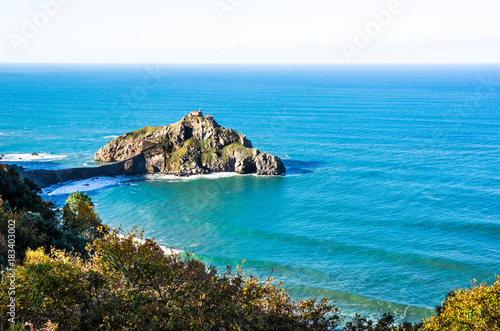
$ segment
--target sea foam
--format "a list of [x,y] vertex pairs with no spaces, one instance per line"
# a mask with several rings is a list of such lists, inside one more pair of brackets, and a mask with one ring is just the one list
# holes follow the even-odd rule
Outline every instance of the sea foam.
[[41,193],[50,196],[55,196],[69,194],[76,191],[83,192],[88,192],[105,188],[115,186],[117,186],[130,181],[134,179],[134,177],[96,177],[82,180],[66,182],[59,184],[53,185],[44,189]]
[[181,177],[173,175],[167,174],[151,174],[145,176],[146,180],[151,181],[166,181],[170,182],[181,181],[186,181],[204,179],[212,179],[227,178],[239,176],[246,176],[248,175],[243,175],[232,172],[221,172],[215,173],[198,175],[194,175],[187,177]]
[[[165,255],[178,255],[182,253],[183,251],[177,249],[171,248],[161,245],[159,245],[162,250],[164,251]],[[135,242],[139,244],[144,244],[146,241],[143,239],[135,238],[134,241]],[[121,234],[118,234],[118,237],[123,238],[127,237],[126,236]]]
[[17,153],[15,154],[7,154],[3,155],[1,161],[10,162],[47,162],[51,161],[60,160],[66,158],[66,155],[60,154],[56,154],[40,153],[35,155],[26,153]]

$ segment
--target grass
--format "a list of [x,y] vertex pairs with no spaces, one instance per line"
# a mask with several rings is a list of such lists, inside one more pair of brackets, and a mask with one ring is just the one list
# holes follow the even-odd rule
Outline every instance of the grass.
[[213,142],[213,138],[208,138],[208,139],[200,141],[198,141],[199,145],[199,146],[204,152],[210,150],[210,148],[208,146]]
[[189,152],[184,148],[180,148],[174,152],[170,155],[169,161],[167,163],[167,167],[172,171],[179,171],[180,169],[181,162],[180,160]]
[[216,154],[216,150],[215,148],[214,148],[203,151],[201,156],[201,160],[202,164],[212,164],[214,160],[214,155]]
[[252,149],[244,147],[244,146],[239,143],[232,143],[222,149],[221,161],[225,161],[229,160],[230,155],[232,151],[234,151],[238,152],[244,156],[245,158],[253,155]]
[[121,141],[130,139],[134,139],[139,137],[145,135],[159,131],[164,127],[157,127],[147,126],[138,130],[128,133],[117,138],[116,139],[117,141]]
[[190,146],[194,148],[197,148],[202,147],[200,143],[202,143],[201,142],[193,137],[191,138],[189,138],[183,145],[183,147]]

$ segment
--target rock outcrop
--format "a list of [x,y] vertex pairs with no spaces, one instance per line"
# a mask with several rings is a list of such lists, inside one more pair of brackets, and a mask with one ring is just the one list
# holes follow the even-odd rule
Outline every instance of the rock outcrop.
[[235,172],[241,174],[255,173],[259,175],[281,175],[286,171],[282,161],[277,157],[267,153],[262,153],[253,147],[251,142],[243,135],[232,129],[226,129],[217,124],[213,118],[189,117],[185,116],[181,121],[174,124],[162,127],[145,127],[139,130],[125,134],[109,142],[95,154],[94,160],[104,162],[120,162],[140,156],[144,159],[145,173],[157,173],[174,174],[180,176],[186,176],[218,172]]
[[10,165],[19,172],[22,177],[27,177],[41,187],[47,187],[59,183],[68,181],[86,179],[96,177],[106,176],[110,177],[128,175],[141,175],[147,173],[146,162],[143,155],[138,155],[129,159],[115,163],[98,167],[87,167],[56,170],[26,170],[22,167],[18,167],[14,165]]

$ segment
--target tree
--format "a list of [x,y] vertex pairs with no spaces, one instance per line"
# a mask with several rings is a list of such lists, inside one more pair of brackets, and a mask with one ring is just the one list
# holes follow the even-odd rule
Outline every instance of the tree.
[[0,163],[0,195],[4,202],[8,202],[8,208],[4,209],[11,209],[20,213],[24,211],[31,211],[40,214],[44,219],[48,220],[55,221],[57,217],[57,211],[53,203],[42,199],[39,194],[41,190],[37,185],[27,178],[22,179],[17,171],[11,168],[7,169],[6,165]]
[[[94,205],[91,200],[91,199],[87,194],[76,191],[69,195],[62,210],[62,226],[63,230],[71,231],[73,233],[88,239],[94,239],[102,236],[102,232],[99,230],[102,226],[101,221],[94,209]],[[108,228],[104,226],[106,232]]]
[[[27,248],[36,249],[42,246],[46,252],[50,252],[51,247],[86,254],[85,246],[89,240],[72,231],[62,229],[58,215],[60,214],[53,203],[42,199],[39,194],[40,190],[34,183],[27,179],[22,179],[17,171],[0,164],[0,269],[6,264],[7,258],[6,244],[8,240],[9,223],[14,224],[16,240],[15,250],[18,264],[23,261],[25,252]],[[82,206],[80,214],[89,216],[95,226],[98,219],[93,210]]]
[[437,307],[438,315],[424,321],[425,330],[431,330],[436,331],[440,330],[461,331],[496,331],[500,330],[500,277],[497,276],[496,281],[493,285],[489,286],[486,283],[480,284],[475,280],[471,284],[471,288],[454,290],[448,294],[441,306]]

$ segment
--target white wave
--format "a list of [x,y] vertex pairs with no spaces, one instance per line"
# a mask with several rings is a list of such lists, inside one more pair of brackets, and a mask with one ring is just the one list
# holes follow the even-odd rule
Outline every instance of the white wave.
[[163,250],[166,255],[178,255],[182,253],[182,252],[183,251],[172,248],[168,248],[164,246],[160,245],[161,249]]
[[434,197],[430,195],[425,192],[422,192],[424,196],[425,197],[431,200],[441,201],[444,199]]
[[240,176],[245,176],[254,175],[256,174],[243,175],[232,172],[220,172],[218,173],[206,174],[198,175],[194,175],[187,177],[181,177],[173,175],[165,174],[153,174],[145,176],[146,180],[153,181],[182,181],[192,180],[207,179],[213,179],[226,178]]
[[[167,246],[159,245],[162,250],[164,251],[165,255],[177,255],[182,253],[183,251],[177,249],[171,248],[170,248],[165,247]],[[144,244],[146,241],[142,239],[136,238],[135,237],[134,241],[140,244]],[[126,236],[121,234],[118,234],[118,237],[123,238],[127,237]]]
[[45,162],[59,160],[66,158],[66,155],[61,155],[44,153],[40,153],[35,155],[26,153],[18,153],[14,154],[6,154],[2,157],[1,161],[12,162]]
[[107,135],[109,136],[105,136],[102,138],[109,139],[115,139],[119,137],[119,135]]
[[57,184],[46,188],[41,193],[50,196],[56,196],[61,195],[70,194],[76,191],[85,192],[93,191],[107,187],[116,186],[130,180],[132,178],[118,177],[95,177],[93,178],[75,181],[66,182],[61,184]]

